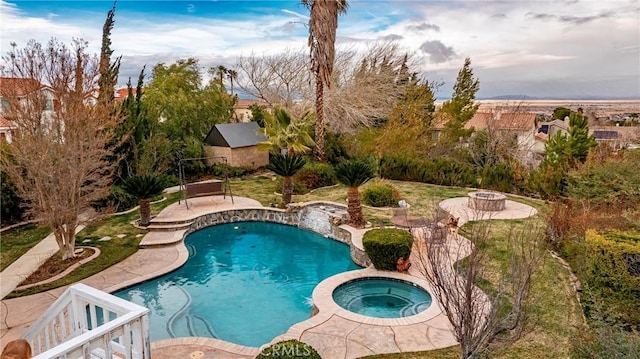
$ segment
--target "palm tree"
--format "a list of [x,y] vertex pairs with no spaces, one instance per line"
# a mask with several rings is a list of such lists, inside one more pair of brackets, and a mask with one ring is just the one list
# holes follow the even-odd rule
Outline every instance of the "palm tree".
[[228,77],[230,81],[231,87],[231,96],[235,95],[234,94],[234,80],[237,79],[238,74],[237,71],[230,69],[228,69],[227,72]]
[[270,155],[270,162],[266,167],[266,168],[283,177],[282,198],[281,207],[284,207],[291,202],[293,191],[293,186],[292,177],[304,166],[306,162],[302,156],[297,154],[291,155],[283,155],[279,153]]
[[162,193],[164,189],[164,182],[161,178],[154,175],[136,175],[126,179],[122,186],[125,191],[139,199],[140,211],[141,218],[140,223],[141,226],[148,226],[151,218],[150,203],[151,198]]
[[274,153],[280,153],[282,148],[286,148],[289,155],[292,156],[297,153],[305,153],[309,151],[314,144],[314,142],[310,134],[312,123],[311,114],[307,112],[301,118],[294,120],[287,111],[281,108],[275,108],[273,115],[266,112],[264,118],[265,126],[262,132],[267,136],[267,140],[257,144],[258,150],[268,150]]
[[315,105],[316,115],[316,130],[315,134],[316,144],[316,159],[321,162],[325,162],[324,139],[324,99],[323,97],[324,87],[330,88],[331,84],[330,79],[333,70],[335,55],[335,46],[336,32],[338,24],[338,14],[346,12],[348,5],[346,0],[301,0],[302,4],[310,9],[309,32],[309,41],[311,62],[316,82],[316,101]]
[[360,160],[350,160],[348,161],[339,163],[335,168],[336,177],[340,183],[348,187],[348,191],[347,196],[348,204],[349,224],[355,227],[362,227],[366,223],[362,211],[360,195],[358,188],[369,180],[374,176],[374,168],[369,164]]

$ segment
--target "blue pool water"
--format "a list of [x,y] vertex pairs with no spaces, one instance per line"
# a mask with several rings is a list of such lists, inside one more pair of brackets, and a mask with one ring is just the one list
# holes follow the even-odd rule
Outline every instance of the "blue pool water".
[[350,311],[367,316],[383,318],[397,318],[415,315],[425,310],[431,305],[432,299],[429,293],[423,289],[409,282],[390,278],[369,277],[346,282],[335,289],[332,297],[338,305]]
[[209,227],[189,235],[184,241],[190,253],[188,261],[179,269],[156,279],[119,291],[114,295],[150,308],[149,323],[151,340],[188,336],[213,337],[247,346],[261,346],[286,331],[291,325],[309,318],[312,306],[311,297],[313,289],[320,281],[335,274],[360,268],[352,262],[347,245],[295,227],[265,222],[240,222]]

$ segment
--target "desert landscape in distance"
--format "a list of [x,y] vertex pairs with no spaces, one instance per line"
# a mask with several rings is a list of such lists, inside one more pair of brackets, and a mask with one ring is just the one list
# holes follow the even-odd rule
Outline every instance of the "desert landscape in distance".
[[556,107],[565,107],[575,111],[578,108],[582,108],[586,114],[593,114],[600,119],[611,117],[621,117],[640,113],[640,99],[635,100],[479,100],[480,106],[479,111],[486,111],[500,109],[511,111],[515,110],[545,114],[551,114]]

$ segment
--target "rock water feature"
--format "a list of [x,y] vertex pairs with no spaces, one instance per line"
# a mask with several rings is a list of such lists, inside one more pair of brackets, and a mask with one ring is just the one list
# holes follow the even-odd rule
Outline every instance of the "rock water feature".
[[320,202],[306,205],[300,212],[299,227],[301,228],[308,229],[319,234],[327,236],[332,234],[334,229],[333,228],[347,222],[347,213],[346,208],[338,205],[324,203]]
[[498,193],[490,192],[472,192],[468,194],[468,207],[475,210],[482,211],[500,211],[505,209],[506,196],[502,194]]

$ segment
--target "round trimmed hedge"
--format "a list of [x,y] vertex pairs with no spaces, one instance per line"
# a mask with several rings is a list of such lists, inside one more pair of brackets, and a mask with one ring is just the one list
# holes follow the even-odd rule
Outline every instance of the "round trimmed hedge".
[[395,206],[401,198],[398,190],[391,182],[379,179],[374,180],[369,182],[363,192],[363,200],[365,204],[375,207],[384,207]]
[[308,344],[299,341],[294,339],[283,341],[271,345],[265,348],[257,355],[255,359],[308,359],[322,359],[315,349]]
[[401,256],[405,261],[409,257],[413,243],[413,236],[405,230],[392,228],[384,228],[382,229],[373,229],[366,232],[363,237],[363,245],[366,253],[376,269],[383,270],[396,271],[397,261]]

